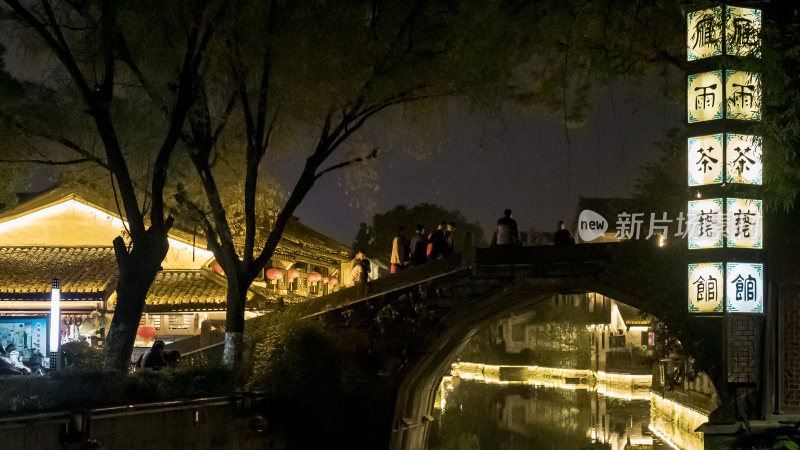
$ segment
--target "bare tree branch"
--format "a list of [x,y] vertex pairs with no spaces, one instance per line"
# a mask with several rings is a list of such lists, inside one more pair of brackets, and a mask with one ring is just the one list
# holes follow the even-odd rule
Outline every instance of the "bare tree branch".
[[339,169],[343,168],[352,164],[358,163],[377,158],[378,154],[378,148],[374,148],[369,154],[363,157],[357,157],[350,160],[339,163],[325,169],[317,173],[314,178],[316,180],[320,178],[325,174]]
[[67,160],[55,161],[47,159],[0,159],[0,163],[16,164],[19,163],[27,163],[47,165],[60,166],[69,165],[73,165],[85,163],[94,163],[94,161],[84,158],[79,159]]

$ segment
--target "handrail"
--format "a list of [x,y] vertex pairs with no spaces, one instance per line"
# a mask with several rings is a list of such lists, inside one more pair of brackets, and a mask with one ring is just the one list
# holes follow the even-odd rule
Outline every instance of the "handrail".
[[78,414],[87,414],[92,417],[110,417],[131,414],[144,414],[162,412],[166,410],[183,409],[201,406],[216,406],[230,404],[246,397],[255,398],[264,396],[263,392],[239,392],[233,395],[225,396],[155,402],[112,406],[86,409],[64,410],[20,416],[0,417],[0,428],[11,426],[21,423],[54,419],[58,421],[68,422],[71,416]]
[[330,307],[311,314],[302,316],[301,319],[306,319],[318,316],[341,308],[347,306],[349,306],[394,293],[408,289],[415,286],[451,276],[458,273],[471,271],[470,268],[461,267],[451,271],[420,279],[392,288],[378,292],[374,294],[363,297],[353,299]]
[[187,356],[192,354],[201,352],[206,350],[224,345],[224,340],[219,342],[212,344],[196,349],[189,351],[185,353],[181,354],[181,358],[183,358]]

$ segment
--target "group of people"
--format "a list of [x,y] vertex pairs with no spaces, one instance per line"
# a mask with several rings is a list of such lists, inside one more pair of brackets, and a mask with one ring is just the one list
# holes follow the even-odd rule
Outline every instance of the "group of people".
[[[420,224],[416,225],[415,232],[409,239],[405,235],[406,226],[400,226],[396,235],[392,241],[390,263],[390,273],[396,273],[409,266],[417,266],[433,260],[448,256],[454,252],[454,234],[456,223],[442,220],[434,231],[426,236],[424,226]],[[501,218],[497,222],[497,228],[492,239],[492,247],[499,247],[522,246],[517,224],[510,209],[506,209]],[[370,262],[362,248],[356,254],[350,265],[350,286],[363,285],[368,281],[371,268]],[[558,229],[553,235],[554,245],[568,245],[575,244],[575,240],[570,232],[565,226],[563,221],[558,221]]]
[[43,355],[37,350],[33,350],[28,365],[24,365],[21,354],[16,348],[15,343],[10,343],[4,348],[0,345],[0,375],[15,374],[31,374],[42,375],[43,371],[42,367]]
[[137,360],[136,367],[138,369],[148,369],[159,370],[168,367],[173,367],[178,364],[181,356],[177,350],[165,350],[165,344],[163,340],[156,340],[150,349]]
[[417,266],[431,260],[439,259],[454,253],[454,233],[456,225],[454,222],[441,221],[436,230],[426,236],[424,225],[418,224],[415,228],[415,234],[406,240],[404,226],[399,227],[397,235],[393,238],[390,262],[391,266],[390,273],[396,273],[408,266]]
[[350,272],[350,281],[349,285],[353,286],[365,284],[369,279],[369,275],[371,272],[371,264],[369,259],[367,258],[365,250],[361,249],[356,253],[354,260],[352,260],[349,268]]
[[[516,221],[512,217],[512,211],[506,208],[502,217],[497,222],[497,228],[493,236],[491,247],[503,247],[518,246],[522,245]],[[553,235],[553,241],[555,245],[570,245],[575,244],[574,238],[569,230],[565,226],[563,221],[559,221],[557,230]]]

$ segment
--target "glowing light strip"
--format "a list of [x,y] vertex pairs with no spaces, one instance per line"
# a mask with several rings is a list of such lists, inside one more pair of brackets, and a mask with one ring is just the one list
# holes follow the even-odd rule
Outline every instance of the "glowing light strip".
[[[652,384],[652,375],[620,374],[577,369],[552,368],[536,366],[500,366],[466,362],[452,363],[451,375],[466,380],[498,385],[525,385],[560,389],[573,391],[580,390],[596,391],[606,397],[630,401],[635,400],[645,401],[650,399],[650,393],[649,389]],[[500,369],[518,369],[524,372],[525,378],[518,380],[500,380]],[[562,380],[568,378],[575,378],[579,380],[594,379],[594,383],[567,383]]]
[[50,352],[58,352],[60,341],[60,327],[61,323],[60,310],[60,295],[59,282],[57,278],[54,278],[52,282],[52,286],[50,308],[50,322],[51,320],[50,331],[49,348]]
[[648,424],[648,429],[661,440],[665,442],[668,445],[676,450],[683,450],[679,447],[669,439],[669,437],[655,429],[652,424]]

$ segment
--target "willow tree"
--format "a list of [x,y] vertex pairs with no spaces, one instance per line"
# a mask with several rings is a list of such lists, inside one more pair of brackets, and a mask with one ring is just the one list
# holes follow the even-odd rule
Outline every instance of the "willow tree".
[[[164,201],[170,162],[181,136],[188,113],[196,98],[200,75],[216,24],[224,14],[226,2],[144,2],[43,0],[39,1],[3,0],[0,12],[6,20],[3,34],[4,44],[15,52],[7,58],[9,70],[20,82],[24,89],[5,103],[0,117],[37,148],[48,148],[48,164],[93,163],[107,170],[128,229],[128,237],[118,236],[113,242],[119,274],[115,312],[106,343],[106,367],[118,370],[127,369],[146,295],[168,250],[167,234],[174,222]],[[30,158],[31,162],[41,162],[40,158]],[[135,159],[141,166],[131,166]]]
[[[361,154],[344,151],[356,137],[365,141],[364,124],[395,129],[399,126],[386,120],[387,111],[401,109],[411,115],[430,117],[439,105],[455,99],[478,108],[490,108],[505,100],[563,109],[565,121],[577,121],[586,107],[586,91],[593,81],[605,82],[619,75],[640,75],[655,63],[664,63],[665,50],[676,38],[662,36],[671,29],[652,25],[678,10],[674,2],[578,2],[392,1],[349,2],[346,7],[334,2],[298,1],[247,2],[241,0],[220,26],[225,29],[227,57],[216,59],[208,71],[199,101],[193,106],[184,142],[205,194],[202,199],[183,192],[176,198],[199,223],[228,281],[225,362],[235,365],[241,352],[246,294],[256,276],[266,266],[295,210],[321,176],[377,156],[381,140],[393,139],[390,132],[377,136]],[[277,209],[264,238],[258,240],[260,209],[256,194],[261,173],[286,152],[306,161],[283,205]],[[226,158],[244,180],[243,208],[226,204],[220,192],[218,161]],[[243,211],[243,235],[238,238],[232,230],[231,210]],[[616,8],[619,15],[610,15],[605,8]]]

